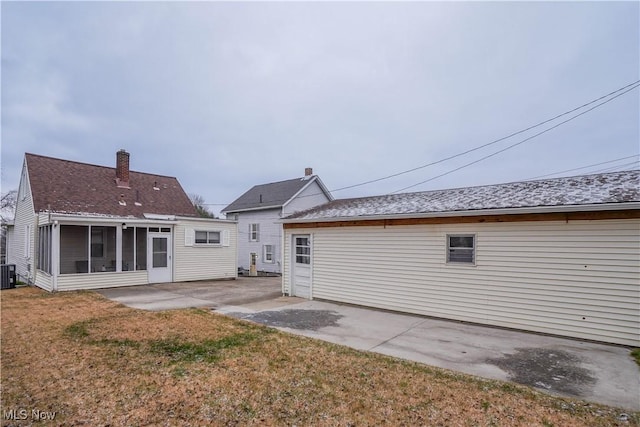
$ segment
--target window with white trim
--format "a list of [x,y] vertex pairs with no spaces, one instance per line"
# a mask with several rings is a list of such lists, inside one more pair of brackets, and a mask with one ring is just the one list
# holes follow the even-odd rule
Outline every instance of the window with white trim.
[[221,231],[213,231],[195,230],[195,244],[200,245],[221,244]]
[[27,259],[31,257],[31,226],[26,224],[25,229],[25,233],[24,238],[25,236],[24,249],[24,255]]
[[24,201],[26,198],[28,193],[27,190],[27,173],[26,168],[23,168],[22,175],[19,188],[19,194],[18,196],[19,200]]
[[52,235],[52,225],[47,225],[45,226],[40,226],[38,230],[38,249],[37,268],[42,271],[51,274],[51,255],[52,241],[51,243]]
[[447,234],[447,263],[451,263],[470,264],[475,265],[475,234]]
[[254,242],[258,242],[259,240],[259,226],[258,222],[253,224],[249,224],[249,241]]
[[274,245],[264,245],[263,248],[263,262],[266,263],[274,263]]

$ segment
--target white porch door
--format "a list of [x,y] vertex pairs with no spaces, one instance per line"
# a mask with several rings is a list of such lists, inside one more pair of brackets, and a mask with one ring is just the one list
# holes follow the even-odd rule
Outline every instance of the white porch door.
[[311,264],[312,260],[311,245],[311,235],[292,235],[292,245],[293,249],[292,254],[292,270],[293,290],[292,295],[309,299],[311,298]]
[[148,279],[149,283],[164,283],[172,281],[172,255],[171,251],[172,245],[171,234],[163,233],[149,233],[148,238],[148,255],[147,259],[150,260],[148,271]]

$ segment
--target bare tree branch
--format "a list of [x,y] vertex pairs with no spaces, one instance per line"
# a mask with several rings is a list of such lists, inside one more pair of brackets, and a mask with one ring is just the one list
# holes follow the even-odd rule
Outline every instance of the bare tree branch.
[[1,195],[3,196],[1,197],[0,210],[0,218],[3,222],[14,217],[15,210],[17,198],[17,190],[11,190]]

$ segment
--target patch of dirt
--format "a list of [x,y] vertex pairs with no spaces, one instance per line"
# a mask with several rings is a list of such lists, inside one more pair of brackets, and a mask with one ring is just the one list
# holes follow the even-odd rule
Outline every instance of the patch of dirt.
[[596,381],[589,371],[581,366],[581,360],[577,356],[565,351],[534,348],[519,348],[515,353],[499,359],[490,359],[486,361],[495,365],[508,372],[510,380],[546,391],[563,393],[578,397],[582,395],[586,389],[592,388]]
[[278,311],[266,311],[252,314],[240,313],[229,313],[228,315],[234,317],[251,321],[269,326],[278,327],[284,327],[302,330],[311,330],[316,331],[321,328],[329,326],[338,326],[337,322],[343,316],[334,311],[328,310],[311,310],[290,309]]

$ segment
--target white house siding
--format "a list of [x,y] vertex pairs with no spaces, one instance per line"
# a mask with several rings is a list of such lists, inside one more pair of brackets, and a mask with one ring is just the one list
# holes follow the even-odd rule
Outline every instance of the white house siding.
[[[34,279],[35,262],[34,258],[36,217],[27,174],[24,165],[17,198],[13,232],[8,247],[9,251],[7,260],[9,264],[15,264],[16,268],[17,280],[32,283]],[[25,256],[25,249],[28,238],[29,254]],[[26,235],[28,226],[29,236]]]
[[[248,270],[250,266],[250,254],[254,253],[258,254],[256,267],[258,271],[263,271],[281,273],[281,248],[282,224],[278,222],[281,218],[280,214],[281,209],[274,209],[242,212],[238,213],[238,253],[237,266]],[[259,238],[257,242],[253,242],[249,241],[249,225],[255,223],[259,223]],[[274,252],[273,253],[274,262],[270,263],[264,262],[264,258],[263,249],[264,245],[273,245]]]
[[[395,226],[291,229],[286,230],[286,254],[290,253],[291,234],[313,234],[312,297],[411,313],[634,346],[640,346],[640,220],[559,221]],[[446,264],[446,233],[472,233],[476,235],[476,266]],[[284,270],[283,291],[288,293],[291,285],[288,261]]]
[[[185,281],[232,278],[237,278],[237,268],[236,264],[237,254],[237,223],[229,221],[214,221],[182,220],[174,227],[174,280],[178,282]],[[219,246],[195,245],[189,238],[185,241],[185,234],[190,230],[221,231],[221,241],[225,232],[228,237],[228,245],[222,240]]]
[[58,291],[68,291],[107,288],[148,284],[146,271],[133,271],[131,272],[105,273],[73,274],[65,274],[58,276],[57,281]]
[[314,181],[287,204],[283,206],[282,213],[283,217],[285,217],[293,214],[328,202],[329,200],[316,181]]
[[53,280],[51,275],[38,271],[35,278],[35,285],[38,287],[48,291],[53,291]]

